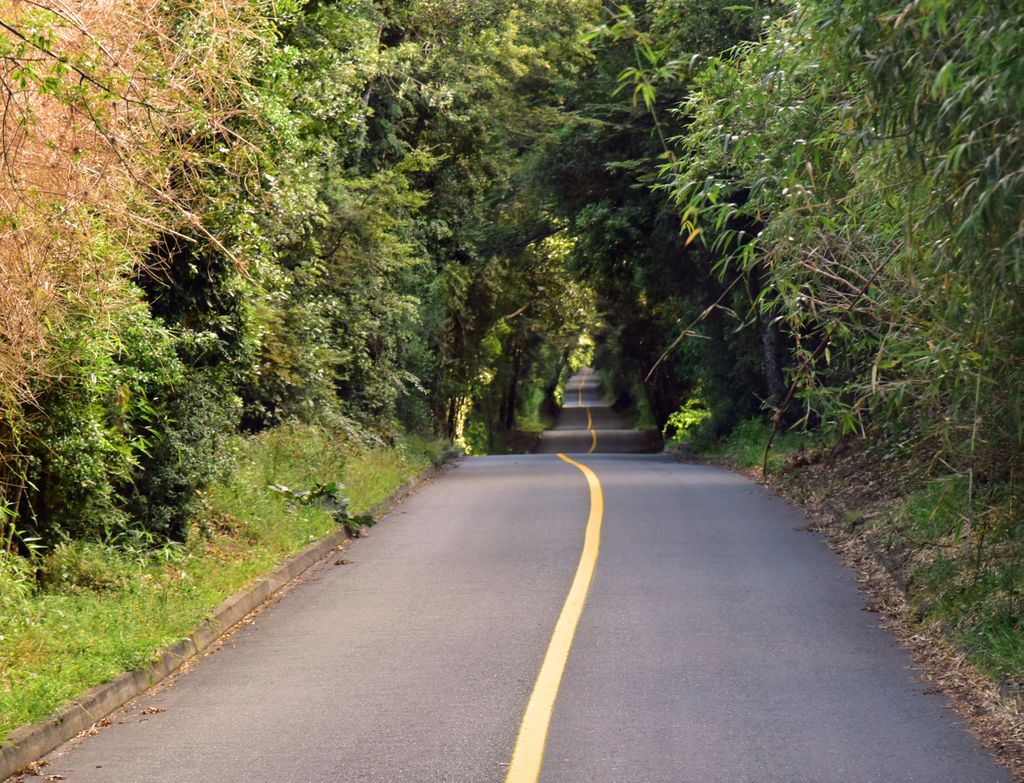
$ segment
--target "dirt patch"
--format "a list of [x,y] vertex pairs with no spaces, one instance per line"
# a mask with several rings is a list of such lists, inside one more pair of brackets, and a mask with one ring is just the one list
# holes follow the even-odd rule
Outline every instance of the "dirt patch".
[[682,462],[712,464],[738,471],[774,490],[806,513],[811,520],[808,530],[823,533],[831,547],[856,574],[859,583],[871,599],[864,609],[879,613],[885,625],[911,653],[922,672],[921,678],[948,697],[954,710],[963,717],[972,733],[1019,780],[1024,782],[1024,706],[1018,696],[970,664],[965,651],[953,642],[940,624],[924,622],[910,602],[907,591],[914,553],[887,548],[872,525],[920,485],[925,475],[913,459],[890,465],[858,443],[848,443],[831,453],[800,452],[790,457],[784,469],[764,482],[760,469],[741,469],[727,461],[704,459],[684,449],[674,449],[668,454]]

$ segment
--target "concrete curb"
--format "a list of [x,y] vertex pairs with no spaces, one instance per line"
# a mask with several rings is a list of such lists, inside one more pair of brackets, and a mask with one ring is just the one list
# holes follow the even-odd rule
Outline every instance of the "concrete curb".
[[[125,673],[113,680],[90,689],[77,700],[61,708],[40,722],[15,729],[0,746],[0,782],[14,775],[158,683],[203,651],[280,589],[318,563],[350,538],[342,529],[311,545],[287,560],[265,578],[227,598],[208,618],[186,638],[167,647],[159,653],[157,662],[148,669]],[[434,477],[444,465],[457,459],[462,453],[449,449],[432,466],[400,486],[384,501],[374,506],[368,513],[373,516],[383,515],[413,491]]]

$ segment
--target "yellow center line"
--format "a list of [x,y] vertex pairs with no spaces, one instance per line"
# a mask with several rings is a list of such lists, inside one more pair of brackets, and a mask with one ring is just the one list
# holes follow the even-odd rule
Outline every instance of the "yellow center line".
[[[592,453],[595,451],[597,444],[597,433],[592,424],[592,418],[590,408],[586,407],[585,409],[587,417],[587,428],[591,435],[592,441],[591,445],[587,453]],[[583,408],[582,384],[582,380],[579,385],[578,402],[579,406]]]
[[556,624],[535,684],[523,716],[516,744],[506,778],[506,783],[536,783],[540,774],[550,721],[557,694],[574,637],[586,600],[598,559],[603,512],[603,495],[599,479],[590,468],[560,453],[557,457],[581,470],[588,482],[590,493],[590,508],[580,560],[566,599]]

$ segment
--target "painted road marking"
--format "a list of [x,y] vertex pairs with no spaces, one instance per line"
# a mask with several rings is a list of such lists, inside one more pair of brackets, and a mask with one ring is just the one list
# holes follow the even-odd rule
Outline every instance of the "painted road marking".
[[[587,453],[593,453],[597,445],[597,433],[592,424],[592,418],[590,408],[586,407],[585,409],[587,417],[587,427],[588,431],[591,435],[592,441],[591,445]],[[583,408],[583,400],[582,391],[583,385],[581,380],[578,389],[578,405]]]
[[604,507],[602,489],[598,477],[590,468],[560,453],[557,457],[581,470],[588,482],[590,493],[590,508],[580,560],[566,599],[556,624],[534,687],[524,713],[512,758],[506,778],[506,783],[536,783],[540,774],[551,716],[567,660],[597,563]]

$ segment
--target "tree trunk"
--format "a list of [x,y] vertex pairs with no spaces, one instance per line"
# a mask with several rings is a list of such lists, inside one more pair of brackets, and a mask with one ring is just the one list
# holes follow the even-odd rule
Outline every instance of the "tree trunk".
[[786,395],[786,387],[780,359],[781,332],[776,322],[770,315],[763,313],[760,316],[763,360],[765,374],[769,395],[769,400],[773,407],[780,406]]
[[[782,334],[777,322],[771,312],[771,306],[775,299],[769,293],[759,304],[759,321],[762,349],[762,364],[768,395],[768,401],[775,410],[783,403],[787,392],[781,355],[782,349]],[[755,303],[764,290],[765,270],[759,263],[748,277],[748,290],[752,301]]]
[[447,440],[452,441],[455,439],[456,431],[457,401],[455,396],[449,398],[448,410],[446,418],[446,427],[445,436]]
[[504,412],[504,418],[503,425],[506,432],[511,430],[515,423],[515,416],[518,403],[518,386],[521,374],[522,364],[521,353],[516,350],[513,360],[513,372],[506,398],[506,406]]

